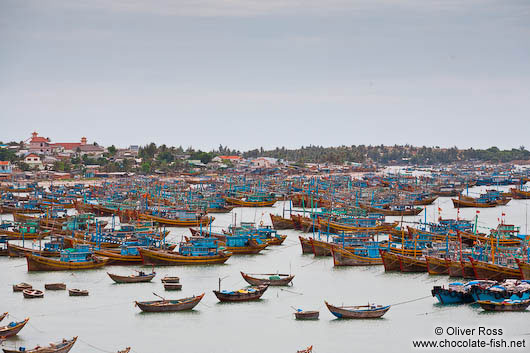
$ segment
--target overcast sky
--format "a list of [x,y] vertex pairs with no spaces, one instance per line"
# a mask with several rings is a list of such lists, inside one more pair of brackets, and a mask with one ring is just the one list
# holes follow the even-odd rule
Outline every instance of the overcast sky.
[[56,142],[78,141],[82,135],[101,144],[124,146],[154,142],[208,149],[222,145],[243,150],[255,148],[296,147],[303,145],[402,144],[471,147],[530,147],[530,0],[492,0],[350,0],[148,0],[0,0],[0,141],[23,140],[34,130]]

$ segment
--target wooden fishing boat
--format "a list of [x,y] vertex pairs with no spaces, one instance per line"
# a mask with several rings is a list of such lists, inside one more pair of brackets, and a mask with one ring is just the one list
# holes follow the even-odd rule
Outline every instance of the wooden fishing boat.
[[400,264],[400,271],[403,272],[427,272],[427,263],[425,259],[425,258],[407,256],[398,254],[397,256],[398,256]]
[[295,228],[293,220],[291,219],[284,218],[278,215],[276,215],[270,214],[271,221],[273,225],[273,228],[278,230],[293,229]]
[[7,240],[37,240],[42,239],[50,235],[51,235],[51,231],[45,231],[34,233],[26,233],[18,231],[16,231],[4,230],[0,229],[0,234],[5,235],[7,236]]
[[66,290],[66,284],[64,283],[47,283],[49,284],[45,284],[45,286],[44,286],[46,290]]
[[448,266],[448,272],[450,277],[461,277],[471,279],[475,278],[475,274],[471,262],[469,261],[447,260]]
[[510,300],[508,299],[503,301],[492,301],[488,300],[482,301],[480,300],[476,302],[485,310],[488,311],[525,311],[530,305],[530,299],[526,300]]
[[4,312],[6,313],[0,314],[0,323],[8,314],[8,312]]
[[397,222],[391,224],[389,223],[383,223],[378,225],[370,226],[359,226],[351,225],[346,223],[342,223],[322,218],[318,220],[320,229],[327,230],[329,229],[331,232],[338,233],[353,233],[358,232],[369,233],[389,231],[398,225]]
[[44,294],[44,292],[40,290],[34,289],[25,289],[24,291],[23,289],[23,294],[24,298],[32,299],[35,298],[43,298]]
[[129,353],[131,349],[131,347],[128,347],[123,350],[118,351],[117,353]]
[[74,337],[70,340],[64,339],[58,342],[51,343],[47,346],[43,347],[42,346],[38,346],[32,349],[27,349],[21,350],[20,348],[15,350],[16,349],[9,349],[3,348],[3,353],[18,353],[22,352],[29,353],[68,353],[72,348],[75,343],[76,343],[77,337]]
[[516,259],[517,263],[521,273],[522,278],[526,280],[530,280],[530,264],[529,262],[525,262],[518,259]]
[[216,297],[222,302],[238,302],[251,301],[260,299],[264,292],[268,289],[269,285],[260,285],[256,286],[253,286],[238,290],[234,291],[218,290],[213,291]]
[[28,254],[36,254],[45,257],[56,257],[60,256],[60,251],[52,251],[45,249],[40,250],[38,249],[29,248],[9,243],[8,242],[8,253],[9,257],[24,257]]
[[372,304],[357,306],[334,306],[325,301],[325,304],[332,314],[338,318],[355,319],[359,319],[380,318],[390,309],[390,305],[385,306]]
[[436,257],[429,256],[425,256],[425,258],[427,265],[427,272],[431,275],[448,275],[449,273],[449,268],[448,264],[447,259]]
[[230,197],[223,197],[223,198],[227,203],[238,206],[239,207],[271,207],[276,203],[276,199],[270,200],[257,200],[253,201],[236,198]]
[[31,285],[27,283],[23,282],[18,284],[13,285],[13,292],[21,292],[26,289],[32,289],[32,285]]
[[360,255],[340,247],[331,247],[331,252],[334,262],[334,266],[364,266],[379,265],[383,265],[383,260],[381,256],[377,257],[372,257]]
[[287,286],[292,281],[295,276],[287,274],[258,274],[261,276],[266,276],[269,278],[260,278],[254,277],[242,272],[240,272],[244,280],[248,283],[255,286],[261,285],[280,286]]
[[515,199],[530,199],[530,191],[526,191],[516,188],[510,188],[511,196]]
[[478,233],[476,234],[463,231],[458,231],[458,235],[461,236],[463,242],[471,245],[476,242],[489,243],[493,242],[499,246],[519,246],[521,243],[521,239],[515,238],[507,238],[499,237],[499,238],[484,234]]
[[[245,246],[225,246],[225,249],[231,253],[235,255],[237,254],[242,255],[257,254],[266,248],[269,244],[265,242],[259,243],[254,239],[253,238],[249,238],[247,244],[249,245]],[[219,245],[223,245],[222,241]]]
[[13,322],[6,326],[0,326],[0,337],[7,338],[17,335],[27,323],[29,320],[29,318],[26,318],[26,319],[20,322]]
[[218,251],[217,254],[200,256],[182,255],[172,251],[162,250],[139,249],[144,265],[163,265],[167,266],[176,265],[198,265],[221,264],[225,263],[233,254],[229,252]]
[[202,299],[206,293],[203,293],[198,296],[191,297],[171,300],[172,299],[166,299],[151,301],[135,301],[135,306],[138,306],[142,311],[149,312],[171,312],[189,310],[193,309]]
[[486,202],[478,202],[473,200],[467,200],[463,198],[459,198],[459,199],[452,198],[452,203],[453,201],[454,208],[467,208],[465,207],[474,208],[490,208],[495,207],[499,205],[498,203],[494,201]]
[[319,317],[319,311],[304,311],[300,309],[298,309],[298,310],[294,312],[295,318],[298,320],[317,320]]
[[138,274],[136,275],[123,276],[114,274],[107,272],[108,275],[114,282],[119,283],[134,283],[149,282],[156,276],[156,272],[149,273],[145,273],[142,271],[138,271]]
[[154,215],[141,213],[138,215],[138,219],[143,220],[156,222],[161,225],[164,225],[174,227],[196,227],[201,226],[206,227],[215,220],[215,217],[210,217],[206,216],[198,217],[193,219],[183,218],[185,219],[175,218],[177,219],[156,216]]
[[207,210],[208,213],[228,213],[232,211],[232,209],[236,207],[235,205],[222,205],[224,206],[216,207],[208,207]]
[[94,253],[99,256],[109,259],[109,264],[118,265],[128,265],[141,264],[143,261],[142,257],[139,252],[137,255],[129,254],[122,254],[121,249],[105,249],[95,250]]
[[299,238],[301,245],[302,250],[302,254],[313,254],[313,247],[309,238],[304,238],[306,237],[299,236]]
[[28,214],[37,214],[42,213],[45,211],[40,208],[24,208],[12,206],[4,205],[0,205],[0,213],[3,214],[15,213]]
[[313,253],[316,256],[331,256],[331,249],[334,245],[335,244],[314,239],[315,238],[309,238],[310,243],[312,247]]
[[82,270],[86,270],[100,268],[106,265],[110,261],[105,258],[101,258],[93,255],[85,261],[74,262],[65,260],[63,261],[31,254],[27,254],[26,257],[28,267],[28,271],[61,271]]
[[475,279],[484,279],[491,280],[502,281],[506,279],[522,279],[521,271],[517,268],[513,268],[509,267],[476,260],[471,257],[468,257],[473,267]]
[[400,260],[398,254],[393,253],[391,252],[386,249],[381,249],[380,252],[381,258],[384,266],[385,272],[394,271],[400,271],[401,266],[400,265]]
[[308,348],[301,350],[297,350],[297,353],[312,353],[313,351],[313,346],[309,346]]
[[69,294],[69,296],[87,296],[89,295],[89,291],[88,290],[84,290],[73,288],[68,290]]

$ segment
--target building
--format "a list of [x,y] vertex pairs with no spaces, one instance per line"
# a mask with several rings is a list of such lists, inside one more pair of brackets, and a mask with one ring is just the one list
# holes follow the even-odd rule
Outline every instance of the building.
[[28,149],[30,153],[52,153],[53,149],[53,148],[50,143],[50,139],[39,136],[37,132],[33,132],[30,140]]
[[102,147],[98,145],[88,144],[82,144],[82,145],[78,147],[77,151],[81,156],[86,155],[96,157],[101,157],[105,152],[105,148]]
[[243,157],[237,156],[217,156],[212,159],[213,162],[228,162],[237,163],[241,162],[242,158]]
[[24,162],[33,168],[37,168],[41,169],[43,168],[43,164],[41,160],[40,156],[34,153],[30,153],[24,158]]
[[277,165],[279,161],[275,158],[267,157],[259,157],[257,158],[252,160],[251,163],[252,166],[260,168],[270,168]]
[[43,154],[58,154],[58,153],[70,155],[79,152],[84,152],[80,154],[97,155],[102,155],[105,149],[97,145],[97,148],[92,148],[95,146],[87,143],[87,137],[82,137],[79,142],[61,142],[51,143],[50,138],[39,137],[37,132],[33,132],[30,140],[28,149],[30,153]]
[[0,161],[0,174],[11,174],[12,172],[12,165],[10,161]]

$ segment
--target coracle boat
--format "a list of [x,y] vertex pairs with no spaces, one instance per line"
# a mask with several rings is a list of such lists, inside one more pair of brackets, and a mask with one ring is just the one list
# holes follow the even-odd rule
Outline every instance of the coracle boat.
[[64,339],[58,342],[52,343],[45,347],[38,346],[32,349],[24,349],[20,348],[15,350],[3,348],[3,353],[18,353],[22,352],[29,353],[68,353],[71,349],[75,343],[78,337],[74,337],[70,340]]
[[32,285],[23,282],[18,284],[13,285],[13,292],[21,292],[26,289],[32,289]]
[[268,289],[269,285],[259,285],[257,286],[253,286],[238,290],[234,291],[220,290],[215,290],[213,291],[217,298],[222,302],[238,302],[251,301],[260,299],[264,292]]
[[317,320],[319,317],[319,311],[305,311],[301,309],[297,309],[294,313],[296,319],[299,320]]
[[202,299],[206,293],[203,293],[198,296],[191,297],[179,299],[174,299],[174,300],[162,298],[162,300],[148,301],[135,301],[135,306],[138,306],[142,311],[149,312],[171,312],[189,310],[193,309]]
[[66,290],[66,284],[64,283],[47,283],[49,284],[45,284],[45,286],[44,286],[46,290]]
[[326,305],[332,314],[338,318],[357,319],[380,318],[390,309],[390,305],[385,306],[372,304],[365,305],[359,306],[343,306],[337,307],[325,302]]
[[29,318],[26,318],[26,319],[20,322],[12,322],[8,325],[4,326],[0,326],[0,337],[6,338],[14,336],[18,334],[27,323],[29,320]]
[[287,274],[258,274],[261,276],[268,276],[268,278],[259,278],[251,276],[248,274],[240,272],[244,280],[251,285],[257,286],[258,285],[282,286],[287,286],[292,281],[295,276]]
[[138,271],[138,274],[136,275],[123,276],[114,274],[107,272],[108,275],[114,282],[119,283],[132,283],[149,282],[156,276],[156,272],[148,273],[146,273],[142,271]]
[[527,309],[530,304],[530,299],[526,300],[515,300],[508,299],[499,302],[497,301],[478,301],[478,303],[484,310],[489,311],[523,311]]
[[31,254],[26,255],[28,271],[48,271],[71,270],[85,270],[99,268],[104,266],[108,263],[108,259],[99,257],[94,255],[87,245],[79,245],[74,249],[67,249],[61,252],[61,256],[59,260]]
[[75,289],[69,289],[69,296],[87,296],[89,295],[89,291],[87,290]]
[[35,298],[43,298],[44,294],[44,292],[40,290],[34,289],[25,289],[24,291],[23,289],[23,294],[24,298],[32,299]]

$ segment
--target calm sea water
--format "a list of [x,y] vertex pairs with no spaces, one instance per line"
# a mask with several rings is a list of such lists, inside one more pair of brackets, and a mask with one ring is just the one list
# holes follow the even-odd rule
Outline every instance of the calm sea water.
[[[530,339],[530,312],[516,313],[484,313],[477,305],[441,306],[429,294],[433,286],[447,284],[455,280],[444,276],[437,277],[426,274],[384,273],[383,266],[334,268],[331,257],[315,258],[311,255],[302,255],[298,239],[299,231],[280,231],[288,236],[283,246],[271,247],[258,255],[234,256],[224,265],[201,267],[157,267],[157,276],[152,283],[136,284],[114,284],[106,273],[131,274],[134,267],[112,266],[97,270],[81,272],[38,272],[28,273],[24,259],[0,258],[0,312],[7,311],[13,316],[5,321],[30,317],[29,325],[6,344],[32,347],[66,337],[79,336],[79,341],[71,352],[114,352],[127,346],[140,353],[167,352],[208,353],[293,352],[313,344],[315,353],[360,352],[389,352],[422,351],[412,347],[412,340],[435,338],[434,327],[473,327],[503,328],[503,339]],[[212,292],[218,285],[218,278],[223,277],[223,289],[239,289],[246,285],[238,271],[254,273],[291,272],[296,275],[292,287],[270,288],[258,302],[227,304],[220,304]],[[143,313],[133,305],[133,300],[155,300],[154,292],[169,298],[178,298],[206,292],[204,300],[192,312],[162,313]],[[324,299],[333,304],[357,305],[372,302],[380,304],[410,303],[396,305],[380,320],[337,320],[324,308]],[[502,212],[506,213],[506,222],[522,226],[524,233],[527,213],[527,201],[513,199],[507,206],[481,210],[478,225],[484,229],[495,226]],[[12,293],[11,284],[27,282],[42,290],[45,283],[64,282],[70,287],[90,290],[90,297],[69,297],[66,291],[47,291],[43,299],[25,300],[21,293]],[[270,223],[269,213],[281,214],[284,206],[281,201],[274,208],[252,209],[234,209],[238,220]],[[427,207],[427,221],[438,218],[437,208],[441,207],[443,218],[457,217],[449,198],[440,198],[435,204]],[[321,311],[320,321],[294,321],[292,307]],[[159,279],[166,275],[180,276],[183,289],[179,292],[165,292]],[[215,215],[214,229],[219,230],[232,222],[232,214]],[[169,241],[178,241],[190,231],[172,227]],[[475,209],[462,209],[459,216],[470,219],[475,216]],[[416,217],[406,217],[407,221],[424,219],[423,213]],[[485,188],[472,188],[470,192],[477,192]],[[516,351],[529,351],[528,342],[526,347]],[[434,351],[459,351],[437,349]],[[489,339],[494,336],[476,337]]]

